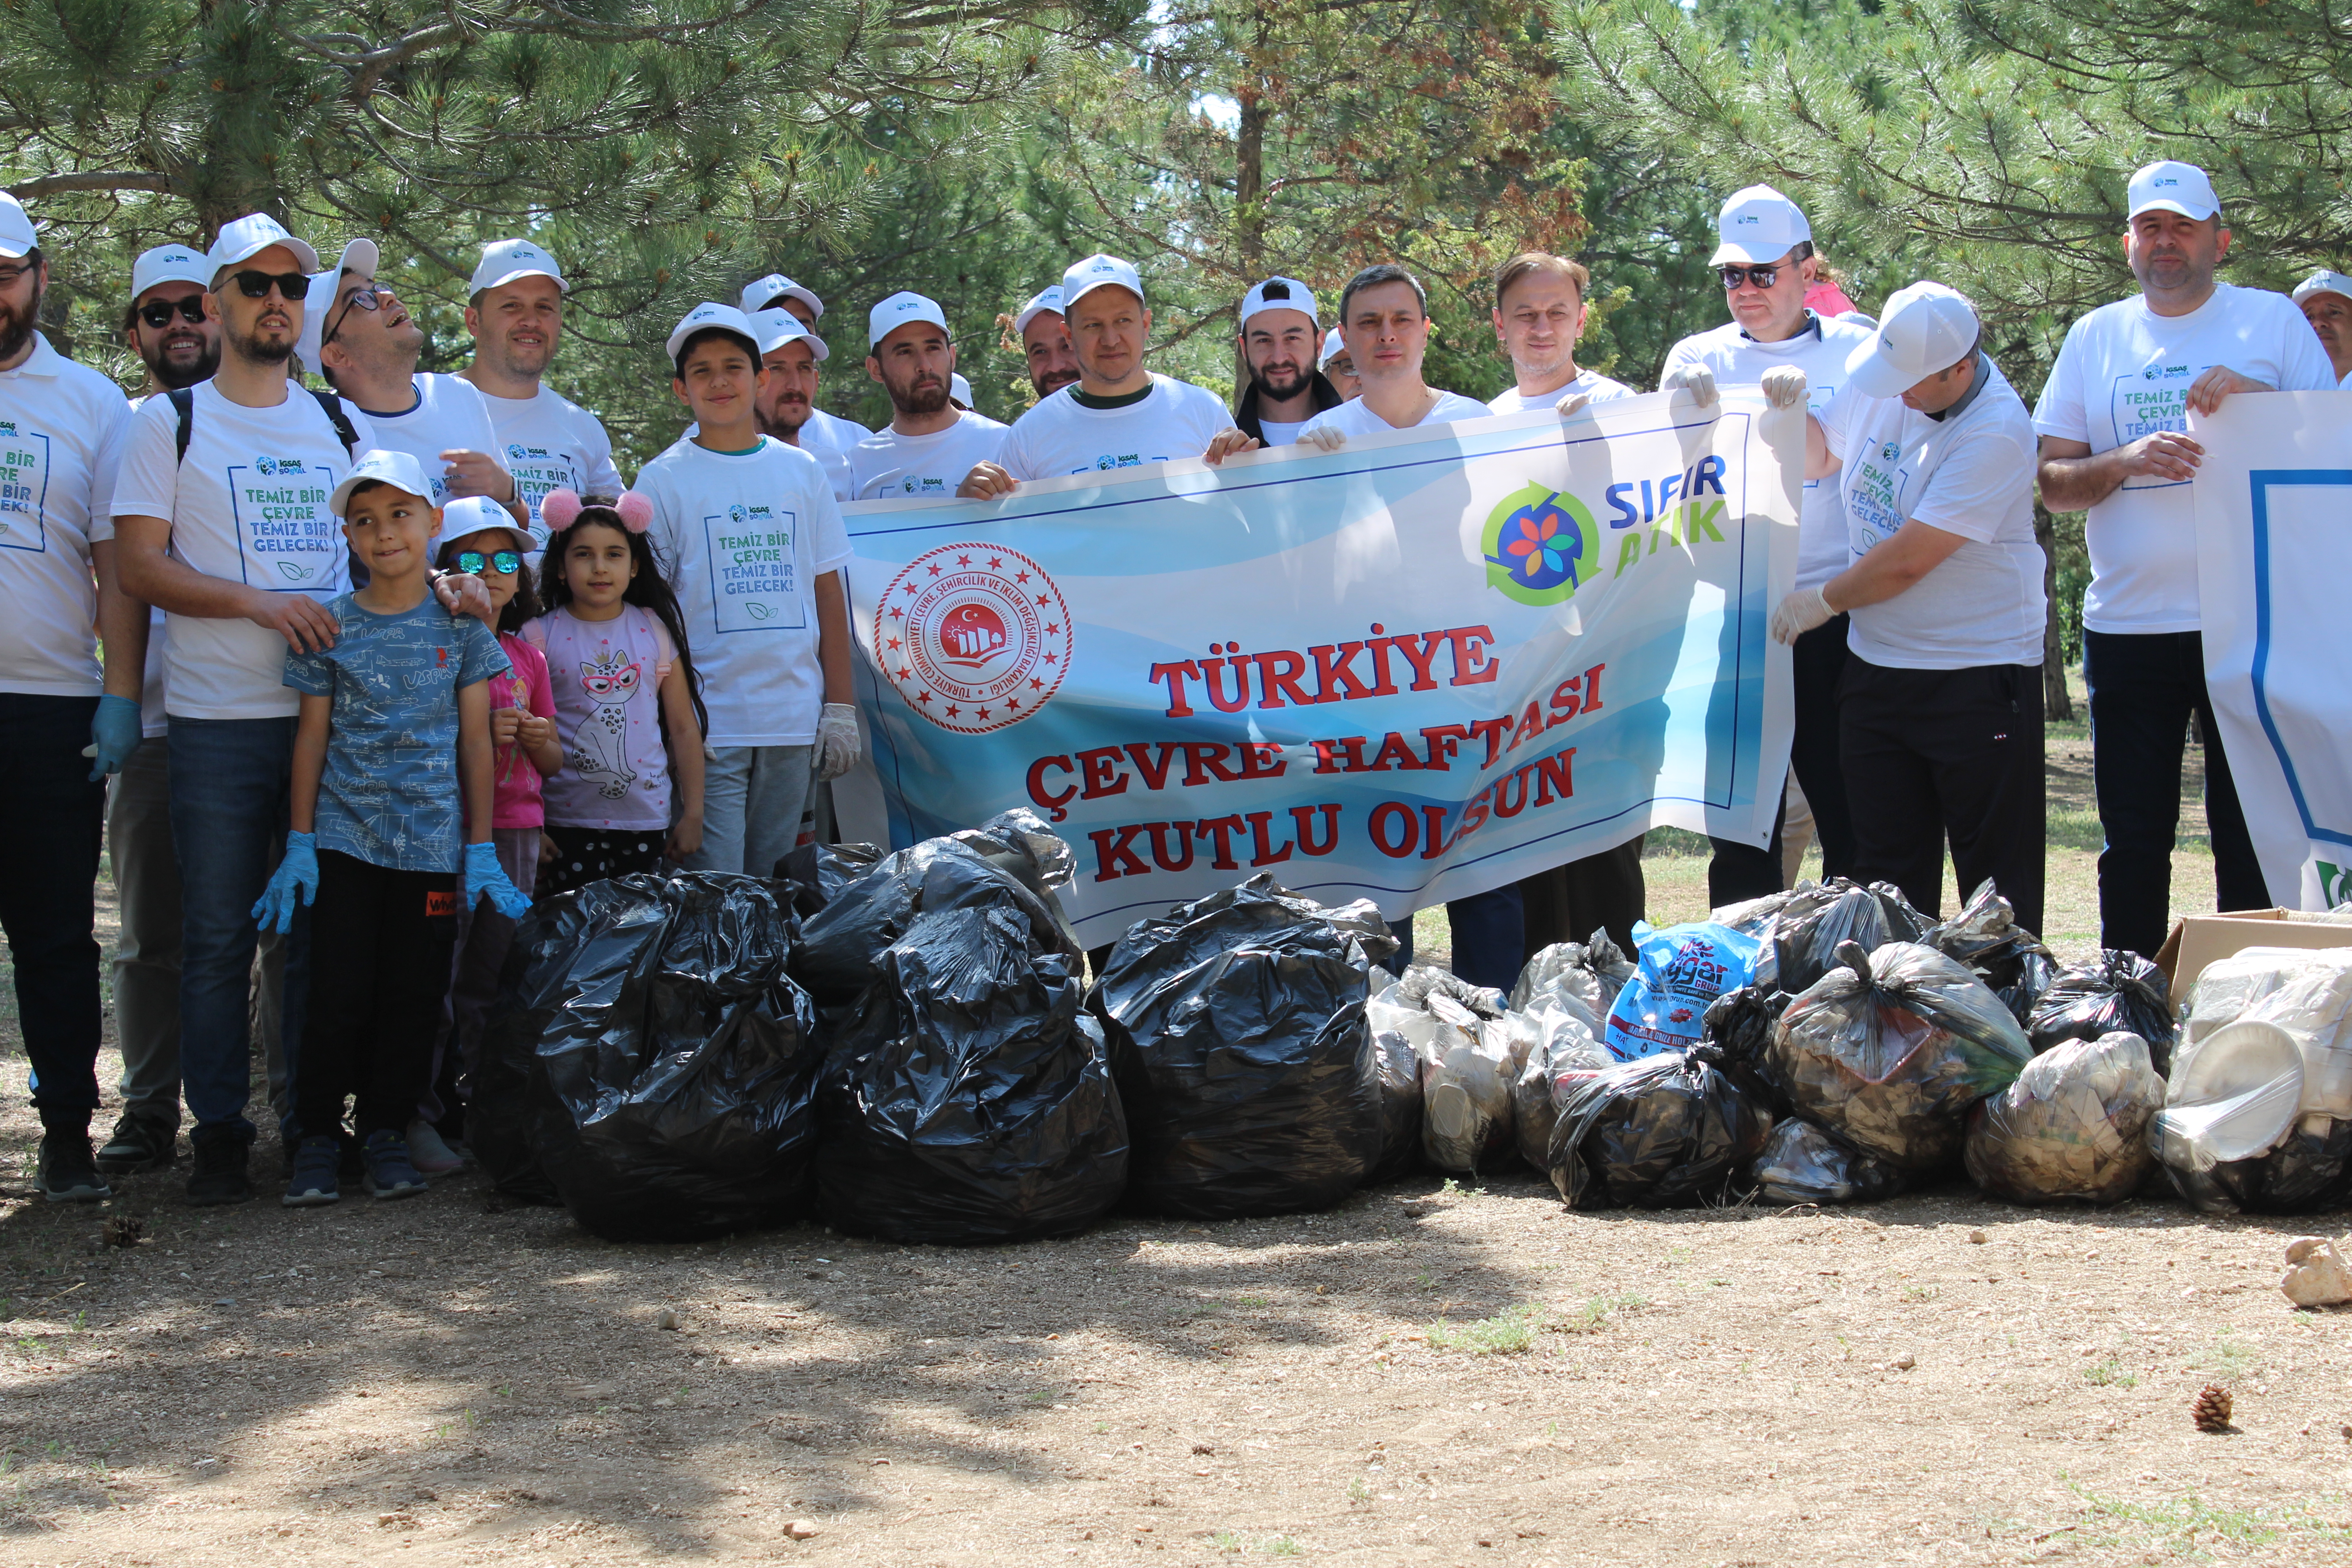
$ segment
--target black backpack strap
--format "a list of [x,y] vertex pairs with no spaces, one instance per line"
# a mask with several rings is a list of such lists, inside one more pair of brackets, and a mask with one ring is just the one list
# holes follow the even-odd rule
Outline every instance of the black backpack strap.
[[315,388],[306,388],[319,404],[346,450],[347,458],[356,458],[358,437],[354,427],[342,411],[341,401],[334,392]]
[[194,388],[172,389],[167,395],[176,414],[175,451],[175,467],[183,463],[192,437],[194,404]]

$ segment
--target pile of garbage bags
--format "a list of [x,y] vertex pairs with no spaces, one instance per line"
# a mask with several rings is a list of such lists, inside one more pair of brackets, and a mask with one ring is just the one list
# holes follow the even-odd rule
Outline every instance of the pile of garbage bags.
[[1970,1177],[1988,1194],[2016,1203],[2037,1204],[2066,1199],[2109,1205],[2133,1196],[2155,1165],[2147,1132],[2164,1103],[2166,1081],[2153,1068],[2146,1040],[2136,1034],[2116,1030],[2094,1040],[2069,1040],[2032,1058],[2009,1086],[1980,1102],[1970,1118],[1963,1156]]

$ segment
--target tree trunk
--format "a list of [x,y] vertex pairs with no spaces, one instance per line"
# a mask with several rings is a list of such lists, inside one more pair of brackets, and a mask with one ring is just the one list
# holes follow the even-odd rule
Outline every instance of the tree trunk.
[[2042,676],[2044,689],[2045,719],[2072,721],[2074,715],[2066,679],[2059,607],[2055,586],[2055,544],[2053,518],[2036,500],[2034,510],[2034,531],[2044,557],[2045,624]]

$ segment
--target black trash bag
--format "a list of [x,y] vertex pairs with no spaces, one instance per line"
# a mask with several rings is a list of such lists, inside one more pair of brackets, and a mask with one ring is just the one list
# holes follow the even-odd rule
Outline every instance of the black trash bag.
[[2157,1162],[2148,1128],[2166,1102],[2166,1081],[2153,1070],[2144,1040],[2119,1031],[2096,1041],[2067,1041],[2034,1058],[2011,1085],[1979,1103],[1971,1114],[1963,1157],[1969,1175],[1990,1196],[2027,1205],[2073,1200],[2102,1205],[2122,1202],[2137,1194]]
[[1712,1048],[1714,1061],[1749,1096],[1778,1119],[1790,1115],[1791,1108],[1787,1090],[1778,1079],[1770,1060],[1770,1045],[1779,1021],[1793,998],[1767,984],[1756,984],[1726,992],[1710,1004],[1703,1016],[1702,1040]]
[[636,874],[583,889],[577,907],[589,913],[563,983],[563,994],[535,1044],[527,1100],[530,1145],[567,1206],[586,1228],[616,1240],[688,1240],[794,1220],[806,1214],[808,1163],[815,1136],[813,1098],[822,1058],[808,995],[784,973],[793,927],[782,884],[741,875],[696,872],[664,879]]
[[878,973],[845,1030],[832,1040],[820,1092],[817,1177],[820,1214],[840,1230],[917,1245],[990,1243],[1069,1235],[1085,1229],[1119,1200],[1127,1177],[1128,1133],[1097,1021],[1082,1014],[1083,988],[1066,954],[1040,953],[1026,918],[1009,907],[926,911],[881,957]]
[[1750,1173],[1759,1195],[1770,1202],[1829,1206],[1881,1201],[1899,1194],[1908,1180],[1899,1168],[1842,1142],[1822,1129],[1792,1117],[1776,1123]]
[[1743,1183],[1770,1129],[1770,1116],[1697,1052],[1669,1052],[1611,1068],[1570,1086],[1554,1129],[1547,1163],[1552,1183],[1570,1209],[1629,1206],[1654,1209],[1718,1201]]
[[804,921],[823,910],[845,887],[871,872],[883,858],[884,850],[871,843],[852,843],[800,845],[776,862],[772,878],[794,883],[794,911]]
[[1412,1172],[1419,1165],[1422,1139],[1423,1095],[1419,1062],[1411,1042],[1395,1030],[1374,1031],[1381,1110],[1381,1144],[1378,1161],[1364,1181],[1364,1185],[1381,1184]]
[[1553,943],[1539,951],[1523,968],[1507,999],[1511,1010],[1531,1013],[1549,1002],[1563,1008],[1581,1019],[1598,1038],[1605,1032],[1607,1019],[1618,994],[1635,974],[1635,966],[1602,929],[1593,932],[1589,942]]
[[1990,879],[1977,888],[1958,915],[1930,929],[1921,941],[1951,957],[1978,974],[2022,1025],[2059,973],[2058,960],[2035,934],[2015,924],[2013,906],[1997,892]]
[[2037,1054],[2068,1039],[2095,1040],[2111,1032],[2137,1034],[2147,1043],[2153,1066],[2159,1075],[2168,1075],[2178,1026],[2169,1002],[2169,982],[2157,964],[2130,951],[2103,950],[2096,959],[2061,969],[2032,1010],[2025,1026],[2032,1048]]
[[1706,918],[1710,921],[1759,939],[1769,940],[1772,930],[1782,912],[1791,904],[1802,900],[1814,889],[1816,884],[1805,883],[1794,889],[1786,889],[1713,910]]
[[1384,1154],[1381,1058],[1364,1013],[1370,967],[1393,952],[1396,942],[1369,900],[1334,910],[1289,893],[1262,873],[1237,886],[1136,923],[1117,943],[1087,1003],[1103,1025],[1132,1141],[1129,1190],[1140,1207],[1168,1215],[1218,1218],[1320,1209],[1339,1202],[1370,1174]]
[[1890,884],[1880,882],[1863,887],[1841,877],[1791,897],[1772,920],[1770,931],[1777,962],[1770,981],[1793,997],[1840,967],[1836,951],[1845,941],[1858,943],[1866,954],[1889,942],[1916,942],[1932,924]]
[[2216,1163],[2202,1171],[2165,1160],[2164,1172],[2181,1197],[2201,1211],[2213,1214],[2302,1214],[2339,1207],[2347,1195],[2347,1168],[2352,1168],[2352,1121],[2313,1116],[2299,1119],[2279,1145],[2260,1157]]
[[1037,837],[1053,839],[1034,814],[1024,809],[1004,814],[979,829],[927,840],[883,858],[871,872],[842,888],[806,923],[793,958],[793,975],[823,1007],[852,1002],[873,982],[883,952],[905,934],[919,915],[934,910],[1013,909],[1026,918],[1041,951],[1084,956],[1050,891],[1041,891],[1046,876],[1068,868],[1067,846],[1057,858],[1036,843]]
[[1951,1164],[1960,1154],[1968,1113],[1976,1102],[2012,1082],[2032,1054],[2018,1024],[1984,984],[1955,960],[1916,942],[1892,942],[1867,955],[1852,941],[1839,949],[1841,966],[1792,1000],[1775,1030],[1769,1063],[1797,1112],[1858,1148],[1913,1172],[1933,1171]]

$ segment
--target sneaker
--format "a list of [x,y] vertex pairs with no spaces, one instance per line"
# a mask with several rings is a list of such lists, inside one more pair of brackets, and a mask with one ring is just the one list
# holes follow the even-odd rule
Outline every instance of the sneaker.
[[43,1132],[37,1158],[37,1185],[47,1202],[94,1202],[111,1197],[111,1190],[99,1172],[86,1131],[54,1129]]
[[173,1125],[127,1111],[119,1118],[109,1141],[96,1154],[96,1169],[108,1175],[126,1175],[164,1169],[172,1164],[175,1156],[176,1129]]
[[406,1139],[413,1164],[421,1173],[428,1176],[446,1173],[462,1169],[466,1162],[464,1156],[448,1144],[432,1124],[420,1119],[412,1122],[407,1129]]
[[193,1206],[212,1206],[246,1203],[253,1196],[248,1176],[249,1145],[233,1131],[208,1135],[199,1131],[190,1136],[194,1166],[186,1189],[186,1202]]
[[318,1206],[334,1204],[340,1199],[339,1175],[340,1152],[332,1136],[304,1137],[295,1152],[288,1185],[282,1199],[283,1206]]
[[427,1190],[427,1184],[412,1161],[409,1146],[401,1134],[383,1128],[368,1134],[363,1148],[366,1190],[379,1200],[409,1197]]

